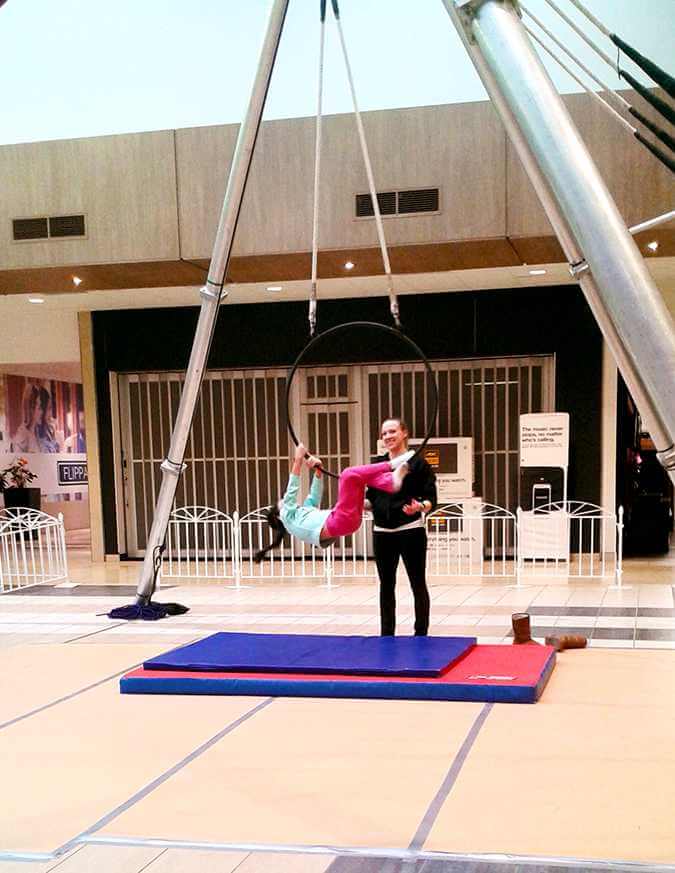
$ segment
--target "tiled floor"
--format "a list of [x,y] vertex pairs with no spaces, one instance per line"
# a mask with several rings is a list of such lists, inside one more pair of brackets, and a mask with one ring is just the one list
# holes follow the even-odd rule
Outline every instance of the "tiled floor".
[[[622,590],[598,580],[531,580],[515,589],[508,580],[432,579],[432,634],[477,636],[484,643],[509,643],[512,612],[530,611],[535,639],[551,633],[584,633],[592,650],[634,650],[629,670],[610,653],[563,653],[542,703],[535,708],[463,704],[410,703],[387,701],[274,702],[272,707],[257,698],[119,700],[115,677],[149,655],[220,630],[341,634],[377,634],[377,585],[371,580],[342,581],[332,587],[314,581],[265,581],[237,589],[216,584],[171,584],[155,599],[188,604],[190,612],[156,623],[110,621],[104,613],[133,599],[139,564],[91,565],[85,553],[74,553],[69,584],[0,595],[0,688],[0,772],[16,774],[8,793],[34,808],[35,820],[20,814],[0,844],[0,873],[73,873],[94,869],[99,873],[190,873],[194,870],[246,873],[435,873],[516,871],[590,870],[603,863],[613,843],[588,844],[588,853],[567,851],[565,815],[543,843],[556,851],[518,851],[518,844],[495,847],[468,841],[469,850],[452,851],[464,842],[447,827],[432,832],[433,851],[396,836],[413,828],[416,816],[452,809],[451,802],[493,777],[517,786],[519,762],[550,724],[567,724],[573,734],[583,706],[591,742],[594,726],[615,736],[635,716],[635,735],[616,736],[616,749],[640,744],[641,717],[649,715],[654,750],[675,732],[673,699],[639,701],[649,676],[675,677],[675,557],[626,562]],[[632,862],[632,869],[675,869],[675,856],[666,845],[651,850],[629,835],[618,857]],[[156,749],[157,762],[144,761],[145,769],[115,767],[115,748],[124,756],[126,732],[132,750],[136,732],[127,728],[130,714],[137,718],[140,743]],[[71,756],[77,763],[72,780],[90,787],[62,809],[57,797],[70,795],[53,782]],[[514,737],[513,750],[482,771],[482,754],[491,755],[490,735]],[[403,579],[399,586],[399,633],[412,631],[412,601]],[[441,800],[432,800],[446,770],[467,761]],[[420,760],[399,757],[410,736],[421,739]],[[591,677],[607,684],[606,703],[584,687]],[[390,808],[400,774],[406,774],[405,800]],[[380,791],[388,814],[367,824]],[[207,821],[211,797],[222,811],[222,825]],[[648,765],[673,776],[673,756]],[[606,726],[607,704],[615,704],[617,724]],[[514,767],[517,771],[489,777],[490,767]],[[518,737],[533,732],[522,753],[516,752]],[[19,846],[11,842],[22,826],[27,837]],[[629,688],[620,704],[612,685]],[[474,730],[479,740],[474,751],[465,747]],[[172,826],[177,800],[187,806]],[[522,846],[537,846],[536,838],[522,834]],[[39,782],[55,766],[51,787]],[[95,774],[97,758],[110,786]],[[331,800],[322,814],[324,783]],[[115,811],[111,826],[98,821]],[[617,862],[602,869],[630,869]],[[204,800],[204,812],[188,824]],[[154,771],[165,773],[154,788]],[[624,778],[610,769],[608,780]],[[53,833],[44,827],[52,814]],[[78,826],[69,832],[68,815]],[[276,753],[283,746],[285,765]]]

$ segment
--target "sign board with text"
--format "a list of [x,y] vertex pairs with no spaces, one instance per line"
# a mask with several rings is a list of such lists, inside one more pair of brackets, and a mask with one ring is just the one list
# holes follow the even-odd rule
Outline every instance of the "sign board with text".
[[[438,505],[452,502],[459,498],[473,497],[473,439],[465,437],[447,438],[436,438],[432,437],[421,453],[436,475],[436,481]],[[413,450],[423,442],[418,439],[409,439],[409,445]]]
[[28,469],[38,476],[30,485],[40,488],[42,495],[53,495],[83,493],[88,493],[87,456],[83,453],[29,453],[25,454],[17,453],[5,453],[0,455],[0,471],[11,465],[20,457],[25,457],[28,462]]
[[533,413],[520,415],[520,467],[550,467],[567,468],[569,453],[569,413]]

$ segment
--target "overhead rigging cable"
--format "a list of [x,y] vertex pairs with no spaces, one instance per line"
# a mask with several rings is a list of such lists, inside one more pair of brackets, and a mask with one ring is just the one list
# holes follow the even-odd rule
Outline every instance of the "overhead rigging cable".
[[[573,60],[577,65],[581,69],[613,99],[615,103],[628,112],[674,152],[675,150],[675,139],[636,109],[621,95],[616,92],[605,82],[598,77],[573,54],[528,8],[521,4],[523,10],[553,42]],[[627,123],[623,117],[617,113],[582,81],[526,26],[526,30],[577,82],[595,98],[600,100],[606,108],[612,111],[622,123],[626,125],[635,136],[639,133],[637,129]]]
[[331,4],[338,31],[347,74],[351,93],[357,127],[369,188],[385,272],[387,279],[391,313],[397,328],[401,327],[398,301],[394,289],[390,262],[379,205],[365,133],[358,105],[354,82],[341,23],[338,0],[331,0]]
[[[663,152],[656,146],[645,139],[643,135],[625,119],[605,100],[580,79],[529,27],[525,26],[526,32],[578,83],[607,111],[625,127],[631,132],[633,136],[653,154],[660,161],[675,174],[675,161]],[[675,152],[675,141],[659,128],[659,132],[670,140],[669,147]]]
[[[672,124],[675,124],[675,112],[667,102],[644,86],[593,42],[580,28],[553,0],[545,0],[548,4],[589,47],[599,55],[609,66],[648,102],[664,117]],[[616,44],[615,36],[603,25],[577,0],[570,0],[601,32]],[[672,80],[665,72],[661,71],[663,75]],[[629,52],[624,52],[630,57]]]
[[639,66],[653,81],[663,88],[671,98],[675,98],[675,79],[648,58],[643,55],[616,34],[610,31],[578,0],[569,0],[576,8],[625,54]]
[[323,74],[324,66],[325,26],[326,0],[321,0],[320,9],[320,35],[317,108],[315,134],[315,161],[313,207],[312,255],[310,300],[309,311],[310,336],[314,336],[316,328],[317,293],[318,253],[320,177],[322,118]]

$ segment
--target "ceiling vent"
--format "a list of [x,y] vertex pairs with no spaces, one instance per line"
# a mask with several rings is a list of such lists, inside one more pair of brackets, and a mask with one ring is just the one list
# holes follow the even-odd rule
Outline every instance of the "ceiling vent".
[[[413,215],[425,213],[438,213],[440,209],[440,193],[439,188],[427,188],[423,189],[412,189],[390,192],[379,192],[377,196],[381,215],[385,216],[408,215]],[[370,194],[357,194],[355,200],[355,217],[360,218],[370,218],[374,216],[373,206]]]
[[13,231],[13,241],[41,240],[59,238],[86,237],[85,215],[74,215],[16,219],[12,220]]

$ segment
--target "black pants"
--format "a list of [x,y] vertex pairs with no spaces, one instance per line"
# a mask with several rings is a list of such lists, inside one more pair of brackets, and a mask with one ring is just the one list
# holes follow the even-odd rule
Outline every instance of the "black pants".
[[423,526],[396,533],[387,533],[375,532],[373,536],[375,558],[380,584],[381,635],[394,635],[395,631],[396,600],[395,596],[396,576],[399,558],[402,558],[410,583],[414,598],[415,614],[415,635],[427,635],[429,622],[430,600],[426,582],[426,560],[427,540],[426,531]]

